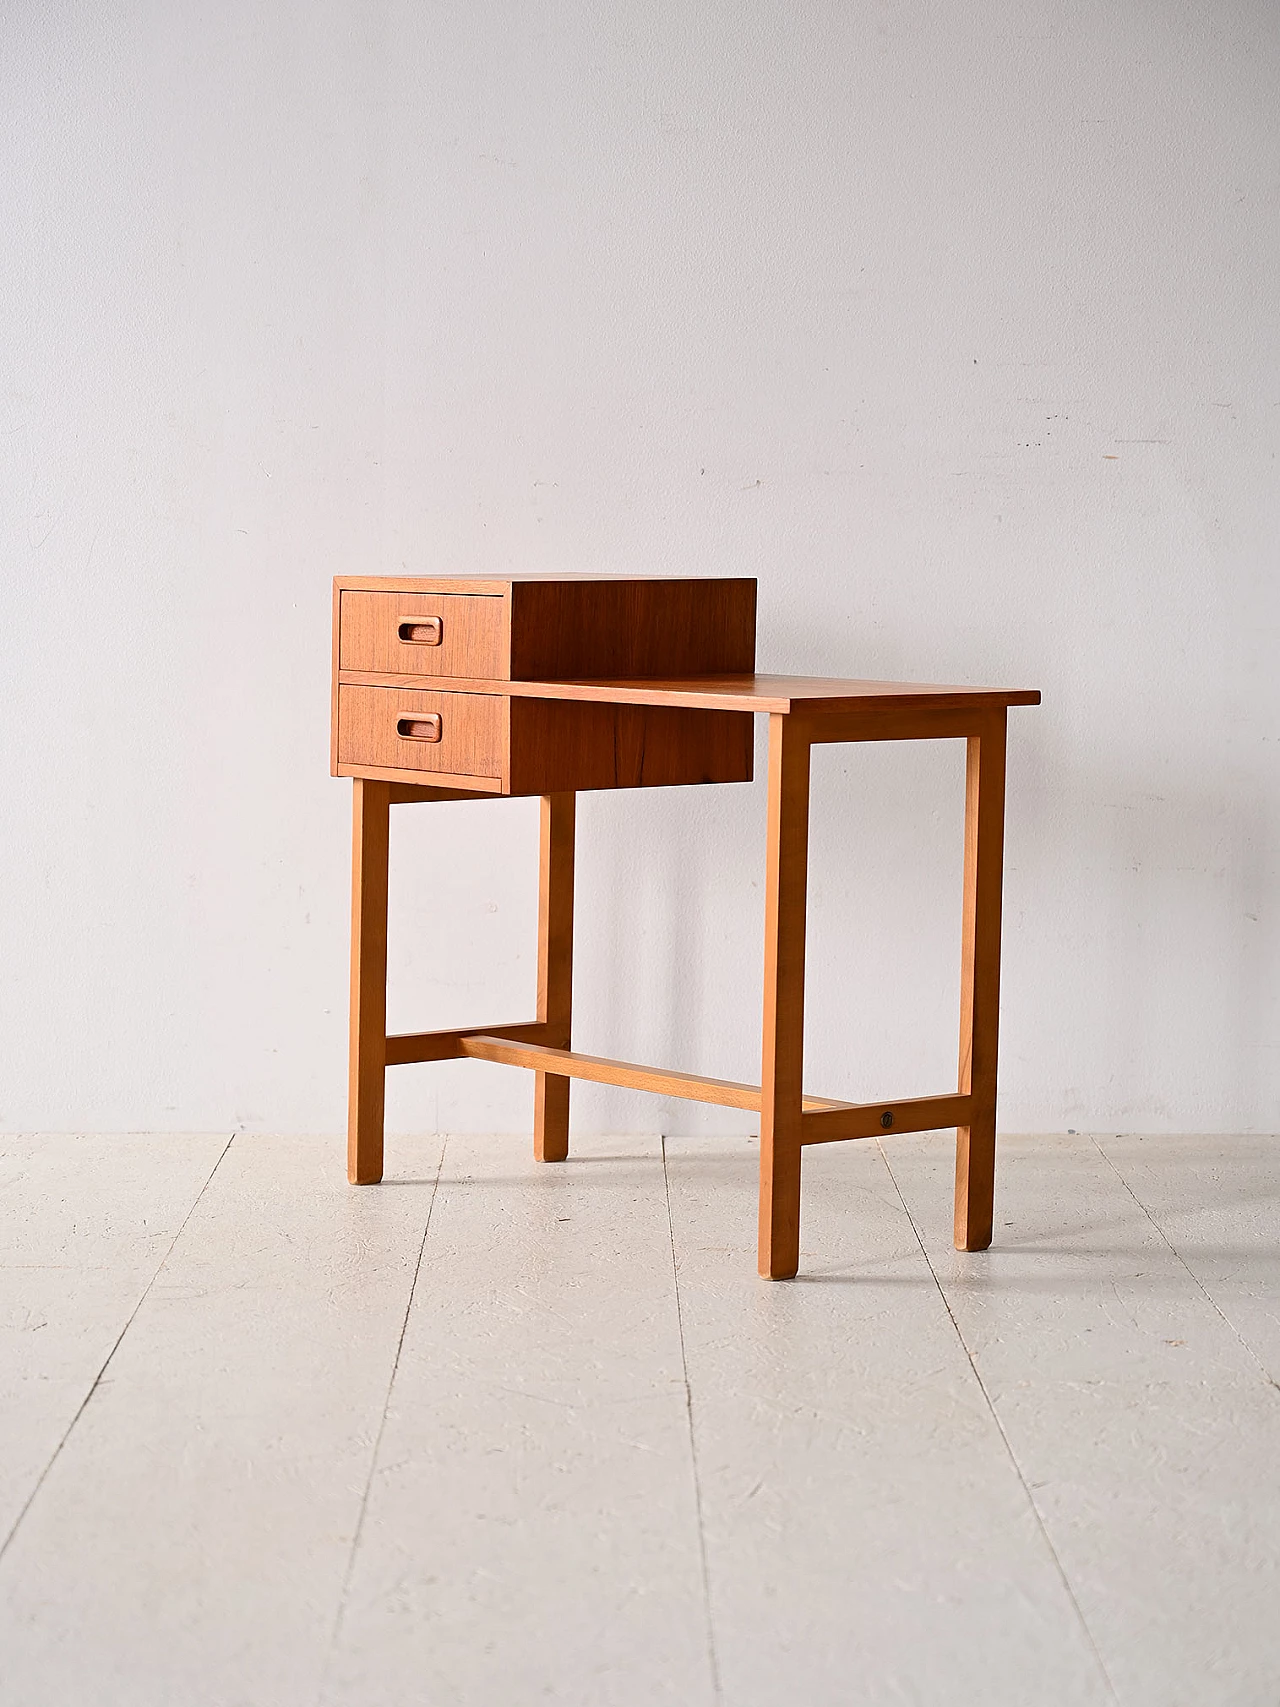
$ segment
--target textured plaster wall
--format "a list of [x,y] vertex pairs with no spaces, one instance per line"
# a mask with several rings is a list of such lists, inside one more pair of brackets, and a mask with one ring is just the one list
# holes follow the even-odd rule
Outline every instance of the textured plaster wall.
[[[0,7],[0,1127],[338,1130],[344,1116],[348,787],[326,776],[331,574],[536,568],[758,575],[762,668],[1041,686],[1044,708],[1012,716],[1002,1116],[1010,1128],[1275,1129],[1280,1123],[1280,669],[1280,10],[1269,0],[908,0],[453,4],[342,0],[39,4]],[[952,745],[824,751],[815,764],[808,1082],[816,1091],[871,1096],[946,1088],[954,1069],[962,759]],[[582,798],[577,1035],[583,1048],[749,1079],[757,1072],[763,802],[762,787]],[[394,824],[392,1026],[520,1018],[532,1009],[535,804],[403,809]],[[466,1062],[393,1074],[388,1116],[397,1129],[522,1128],[530,1116],[526,1076]],[[741,1116],[582,1087],[576,1117],[597,1128],[741,1126]]]

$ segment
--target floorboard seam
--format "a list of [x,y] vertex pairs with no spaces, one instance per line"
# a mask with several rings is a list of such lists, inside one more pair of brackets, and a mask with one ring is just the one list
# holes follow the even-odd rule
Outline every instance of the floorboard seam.
[[134,1305],[89,1388],[58,1442],[0,1546],[0,1561],[4,1557],[79,1421],[99,1387],[126,1334],[146,1300],[234,1140],[234,1132],[228,1138],[195,1196],[185,1216]]
[[687,1426],[690,1448],[699,1549],[707,1626],[707,1647],[714,1702],[718,1704],[723,1700],[719,1671],[711,1607],[710,1577],[704,1526],[703,1505],[694,1428],[691,1387],[685,1345],[666,1148],[666,1136],[662,1135],[660,1140],[672,1265],[673,1285],[686,1407]]
[[1101,1157],[1111,1169],[1135,1204],[1142,1212],[1166,1247],[1179,1263],[1198,1290],[1258,1368],[1266,1384],[1280,1396],[1280,1387],[1265,1364],[1245,1337],[1216,1302],[1148,1208],[1137,1195],[1130,1183],[1099,1142],[1096,1136],[1090,1135],[1091,1141]]
[[351,1543],[317,1699],[321,1703],[326,1697],[330,1675],[345,1615],[358,1550],[364,1527],[392,1397],[422,1265],[447,1144],[447,1138],[442,1143],[424,1225],[378,1426],[374,1439],[367,1475]]
[[876,1139],[877,1147],[961,1347],[968,1361],[984,1401],[998,1432],[1054,1566],[1112,1700],[1119,1704],[1118,1693],[1060,1558],[1054,1546],[1033,1493],[951,1305],[881,1141]]

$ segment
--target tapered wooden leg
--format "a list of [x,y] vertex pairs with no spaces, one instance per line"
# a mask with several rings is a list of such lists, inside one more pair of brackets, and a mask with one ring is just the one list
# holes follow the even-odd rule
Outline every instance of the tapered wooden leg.
[[954,1243],[959,1250],[986,1250],[992,1239],[995,1155],[1006,731],[1007,716],[1002,710],[985,720],[981,732],[968,738],[966,804],[959,1091],[973,1098],[971,1125],[957,1131]]
[[387,916],[390,784],[358,778],[353,783],[353,839],[348,1150],[348,1180],[354,1184],[378,1183],[382,1178],[386,1041]]
[[[554,1047],[571,1047],[572,976],[576,796],[570,792],[541,797],[541,808],[537,1019],[553,1027],[547,1041]],[[534,1145],[536,1160],[550,1162],[567,1159],[570,1078],[538,1071],[535,1075]]]
[[760,1275],[773,1279],[789,1279],[797,1273],[799,1254],[803,1034],[810,742],[808,730],[790,715],[775,714],[770,716],[764,975],[758,1258]]

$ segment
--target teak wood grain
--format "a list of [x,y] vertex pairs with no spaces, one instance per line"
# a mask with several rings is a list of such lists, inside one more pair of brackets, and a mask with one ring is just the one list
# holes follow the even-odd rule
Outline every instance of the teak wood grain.
[[[511,701],[497,695],[448,692],[429,690],[343,685],[339,687],[338,759],[341,764],[377,766],[396,771],[420,771],[483,777],[502,783],[509,773]],[[401,726],[438,718],[438,734],[434,739],[416,738],[401,732]]]
[[[580,1078],[740,1109],[760,1116],[759,1267],[772,1280],[794,1276],[799,1262],[802,1150],[809,1145],[952,1126],[957,1130],[956,1245],[975,1251],[990,1244],[993,1220],[1006,725],[1008,707],[1039,703],[1035,691],[754,674],[755,582],[532,575],[501,577],[340,577],[335,581],[331,769],[354,778],[349,1175],[358,1184],[381,1179],[385,1068],[410,1062],[473,1058],[530,1068],[535,1074],[534,1154],[546,1162],[568,1158],[569,1083]],[[814,743],[965,738],[967,759],[960,1061],[956,1092],[857,1105],[802,1093],[810,752]],[[575,796],[580,790],[750,780],[753,714],[770,717],[761,1083],[755,1086],[582,1054],[571,1046]],[[537,1017],[531,1021],[388,1037],[385,1032],[389,806],[394,803],[480,800],[502,794],[540,794],[541,802]]]
[[[457,691],[498,692],[519,699],[531,698],[746,712],[755,716],[777,712],[813,715],[822,740],[875,739],[875,718],[903,717],[898,729],[906,736],[908,715],[935,720],[948,712],[976,716],[987,710],[1040,704],[1039,690],[990,689],[951,684],[882,682],[861,679],[814,678],[753,674],[599,680],[491,680],[456,678],[448,684]],[[413,679],[343,669],[341,681],[414,686]],[[828,720],[847,716],[849,734],[836,734],[837,725]],[[922,720],[919,734],[927,737],[939,725]],[[896,730],[887,738],[901,738]]]
[[750,670],[755,666],[756,584],[753,579],[615,580],[513,581],[511,588],[511,676],[516,679],[567,681],[578,677],[643,676],[690,672],[711,674]]
[[386,1045],[386,984],[389,823],[390,789],[385,782],[356,778],[353,787],[353,830],[348,1151],[348,1178],[352,1184],[378,1183],[382,1178]]
[[[400,779],[423,771],[487,784],[503,794],[521,795],[751,780],[753,764],[753,726],[747,714],[668,707],[568,703],[421,687],[372,686],[341,681],[338,688],[337,768]],[[438,739],[410,735],[405,726],[439,717]]]
[[967,1095],[948,1094],[939,1096],[898,1099],[894,1101],[844,1106],[828,1110],[810,1112],[807,1099],[801,1125],[801,1141],[805,1145],[883,1136],[890,1132],[923,1132],[954,1127],[970,1118],[972,1102]]
[[805,954],[810,758],[808,731],[799,721],[774,713],[770,718],[766,861],[758,1253],[759,1273],[770,1279],[791,1278],[797,1271],[799,1254]]
[[[388,1039],[389,1062],[394,1045],[398,1059],[419,1060],[468,1057],[675,1098],[760,1113],[762,1102],[761,1086],[596,1056],[545,1043],[538,1023]],[[927,1098],[901,1099],[894,1103],[851,1104],[807,1094],[802,1099],[801,1142],[805,1145],[878,1135],[885,1131],[885,1113],[893,1114],[895,1127],[904,1131],[924,1131],[951,1124],[969,1112],[969,1099],[952,1094]]]
[[511,700],[510,763],[505,790],[513,795],[640,787],[751,781],[754,755],[752,719],[742,714],[620,704],[583,704],[536,699]]
[[715,1105],[758,1111],[760,1104],[760,1087],[599,1057],[564,1049],[502,1038],[494,1034],[474,1033],[461,1039],[460,1053],[468,1057],[532,1069],[541,1073],[558,1071],[569,1077]]
[[476,1028],[444,1030],[422,1033],[401,1033],[386,1036],[386,1066],[423,1063],[464,1058],[466,1054],[463,1043],[481,1031],[485,1034],[499,1039],[541,1045],[549,1041],[549,1027],[542,1022],[532,1021]]
[[[442,772],[422,773],[430,775],[437,786],[433,791],[433,799],[475,799],[499,797],[503,792],[502,779]],[[343,777],[364,777],[387,781],[396,789],[406,786],[405,779],[415,773],[398,768],[362,763],[338,763],[336,774]],[[393,794],[393,803],[398,798]]]
[[957,1129],[954,1243],[961,1250],[987,1249],[992,1239],[995,1158],[1006,736],[1006,715],[992,712],[967,747],[959,1069],[959,1091],[972,1099],[969,1121]]
[[[521,576],[487,580],[463,577],[336,578],[336,619],[342,627],[338,651],[341,669],[396,674],[465,676],[477,679],[570,679],[580,676],[640,676],[692,672],[715,674],[752,670],[755,650],[756,584],[753,578],[637,578]],[[401,640],[398,628],[415,616],[439,618],[444,631],[439,647]]]
[[[576,798],[571,792],[541,797],[537,1001],[537,1014],[549,1046],[568,1050],[571,1040]],[[570,1086],[569,1077],[540,1068],[535,1074],[534,1130],[535,1159],[545,1162],[564,1161],[568,1157]]]
[[[351,589],[340,591],[340,668],[348,670],[435,677],[500,678],[510,675],[510,606],[503,596],[376,592]],[[421,639],[402,638],[402,630],[422,630]],[[439,638],[433,642],[425,637],[433,631]]]

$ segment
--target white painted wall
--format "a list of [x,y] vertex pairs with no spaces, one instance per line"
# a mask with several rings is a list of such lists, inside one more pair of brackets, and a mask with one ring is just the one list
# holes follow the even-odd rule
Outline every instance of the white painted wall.
[[[1280,1122],[1277,583],[1280,492],[1280,13],[1273,0],[735,0],[735,4],[332,0],[22,4],[0,11],[0,803],[0,1127],[339,1129],[344,1115],[348,785],[327,778],[330,575],[547,568],[758,575],[762,668],[1041,686],[1044,708],[1012,715],[1002,1117],[1009,1128],[1275,1129]],[[954,1070],[961,758],[948,746],[824,751],[814,792],[810,1084],[868,1097],[945,1088]],[[580,1046],[745,1079],[757,1063],[763,805],[762,787],[582,798],[578,1005]],[[402,809],[396,823],[391,1021],[398,1027],[518,1018],[532,1009],[535,805]],[[528,1078],[461,1062],[392,1074],[390,1122],[401,1130],[524,1127]],[[582,1087],[580,1121],[630,1130],[740,1124],[742,1117]]]

